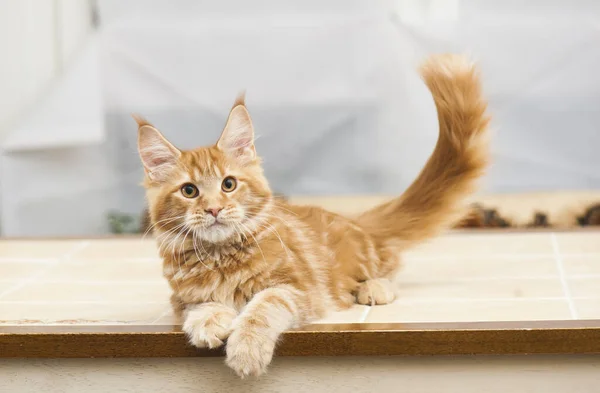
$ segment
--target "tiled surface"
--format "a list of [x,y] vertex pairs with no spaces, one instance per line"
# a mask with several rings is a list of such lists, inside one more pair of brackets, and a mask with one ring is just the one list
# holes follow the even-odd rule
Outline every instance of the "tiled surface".
[[382,307],[373,307],[369,313],[366,321],[374,323],[391,322],[436,322],[445,321],[462,322],[500,320],[558,320],[571,319],[567,300],[548,300],[526,299],[519,300],[509,299],[484,299],[467,301],[447,299],[440,299],[436,302],[405,301],[401,299],[391,305]]
[[[431,322],[517,320],[600,319],[600,232],[579,232],[575,233],[449,234],[405,254],[404,267],[397,278],[398,298],[393,304],[373,307],[357,306],[331,315],[320,323],[399,322]],[[129,239],[103,240],[31,241],[0,240],[0,323],[77,324],[174,324],[168,301],[169,289],[161,274],[161,264],[157,256],[154,240]]]
[[513,235],[509,236],[509,240],[504,236],[493,236],[483,233],[478,234],[466,235],[457,234],[439,238],[434,241],[425,244],[409,253],[410,256],[418,258],[432,258],[437,259],[439,256],[456,258],[461,257],[477,258],[494,257],[505,255],[514,256],[524,256],[528,257],[552,252],[552,238],[546,233],[531,233],[517,236]]
[[579,317],[582,319],[598,319],[600,312],[599,313],[600,307],[600,298],[596,297],[597,298],[583,299],[575,299],[575,305],[577,309]]
[[2,241],[0,252],[0,260],[5,261],[45,260],[64,257],[71,253],[76,252],[84,242],[80,241],[72,241],[68,240],[62,241],[42,241],[32,240],[27,242],[17,241]]

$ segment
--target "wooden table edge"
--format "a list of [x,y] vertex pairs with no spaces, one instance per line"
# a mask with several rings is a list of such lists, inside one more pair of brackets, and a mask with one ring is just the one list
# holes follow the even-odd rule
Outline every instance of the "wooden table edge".
[[[431,323],[320,324],[285,333],[277,348],[277,356],[373,356],[470,355],[575,354],[600,354],[600,320],[555,320],[546,321]],[[50,326],[0,325],[0,358],[127,358],[160,357],[202,357],[223,355],[223,350],[200,350],[189,345],[178,326],[170,325],[70,325]]]

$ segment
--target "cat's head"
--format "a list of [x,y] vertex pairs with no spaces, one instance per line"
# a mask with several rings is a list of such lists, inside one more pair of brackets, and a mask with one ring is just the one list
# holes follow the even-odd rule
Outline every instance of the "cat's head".
[[264,176],[260,160],[255,151],[253,125],[242,94],[232,108],[221,136],[214,145],[187,151],[176,148],[154,127],[138,117],[138,149],[145,171],[145,183],[150,213],[155,228],[158,232],[191,236],[212,243],[221,243],[237,238],[240,234],[255,231],[272,200],[272,193]]

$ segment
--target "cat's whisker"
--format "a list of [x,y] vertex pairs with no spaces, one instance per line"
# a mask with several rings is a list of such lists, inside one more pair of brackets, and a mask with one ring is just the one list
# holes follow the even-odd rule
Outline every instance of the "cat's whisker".
[[248,239],[247,235],[245,233],[238,223],[231,223],[235,226],[234,227],[240,238],[240,242],[247,241]]
[[243,227],[241,228],[246,228],[246,229],[248,233],[253,239],[263,258],[263,260],[266,264],[266,259],[262,249],[259,243],[254,235],[251,231],[250,232],[246,226],[240,222],[239,224]]
[[[173,240],[173,236],[178,230],[184,226],[183,222],[168,231],[165,232],[160,234],[157,238],[158,239],[163,238],[158,249],[165,250],[165,252]],[[167,241],[167,245],[163,248],[165,244]]]
[[170,222],[177,219],[183,218],[183,216],[178,216],[174,217],[168,217],[157,221],[153,223],[150,227],[150,228],[154,227],[159,224],[162,223],[166,222]]
[[233,223],[237,230],[240,237],[240,240],[247,240],[247,236],[243,230],[241,228],[239,224],[240,223]]
[[291,257],[289,248],[283,241],[279,233],[274,227],[274,226],[267,222],[266,221],[263,228],[268,230],[276,236],[279,240],[282,246],[282,247],[288,256],[289,257]]
[[[182,253],[182,249],[185,243],[185,239],[187,235],[188,232],[189,234],[189,227],[185,235],[183,235],[185,230],[186,232],[186,226],[184,225],[180,231],[177,234],[174,239],[172,243],[172,252],[174,255],[177,261],[178,267],[178,273],[181,273],[181,265]],[[175,245],[176,247],[178,242],[179,244],[178,253],[175,253]],[[184,237],[180,240],[179,240],[182,235]]]
[[164,223],[168,223],[174,221],[178,219],[182,219],[185,217],[183,216],[176,216],[178,217],[173,217],[165,219],[160,220],[151,225],[144,233],[142,236],[142,240],[143,239],[159,224]]
[[201,239],[199,239],[199,244],[202,249],[202,250],[206,256],[209,256],[209,254],[205,248],[204,247],[203,240]]
[[[267,211],[270,210],[280,210],[288,213],[294,216],[298,217],[299,215],[298,213],[291,210],[283,206],[279,203],[271,203],[267,205]],[[252,209],[257,209],[253,213],[258,215],[262,213],[264,209],[265,211],[265,206],[258,206],[256,207],[252,207],[247,209],[252,212]]]
[[177,232],[174,237],[173,236],[167,245],[167,248],[171,247],[171,253],[175,255],[175,247],[180,235],[185,229],[185,224],[181,225],[180,224],[180,228]]
[[232,222],[231,225],[232,226],[236,237],[239,237],[240,241],[244,238],[242,238],[242,234],[240,230],[240,229],[237,224]]
[[271,203],[266,205],[263,205],[246,207],[246,213],[250,213],[250,215],[246,214],[243,214],[243,216],[248,218],[260,216],[262,214],[267,213],[272,207]]
[[[166,251],[171,245],[173,243],[178,239],[179,233],[176,234],[175,237],[169,237],[176,231],[185,226],[185,223],[181,223],[170,230],[166,232],[161,234],[164,238],[159,245],[159,249]],[[179,291],[180,289],[179,280],[174,280]],[[177,258],[178,265],[181,261]],[[181,269],[179,264],[179,273]],[[161,237],[158,235],[157,239]],[[167,242],[166,247],[165,242]]]
[[178,244],[179,242],[179,246],[177,249],[177,254],[181,257],[183,249],[184,245],[185,247],[185,242],[187,238],[188,233],[190,232],[190,229],[186,224],[180,232],[179,230],[179,235],[177,241]]
[[279,216],[273,214],[265,213],[263,215],[266,219],[270,218],[277,219],[281,221],[287,225],[288,227],[292,227],[292,225],[286,220]]
[[184,228],[185,234],[182,230],[181,236],[182,234],[182,238],[179,242],[179,245],[177,255],[181,255],[180,256],[185,252],[185,243],[187,239],[187,237],[191,229],[191,228],[187,227],[189,228]]
[[279,233],[272,224],[267,221],[270,218],[280,219],[283,222],[289,227],[293,226],[290,223],[278,216],[266,212],[261,215],[257,216],[260,218],[264,218],[264,220],[258,220],[257,224],[260,228],[268,230],[276,236],[280,242],[284,250],[289,258],[290,254],[289,247],[284,243]]
[[[157,236],[157,240],[160,240],[162,236],[163,238],[159,246],[159,250],[163,250],[163,246],[165,242],[165,241],[170,240],[169,237],[170,236],[176,231],[184,225],[186,224],[182,223],[165,232],[160,234]],[[168,244],[171,244],[169,242],[167,245],[168,248]],[[166,252],[166,247],[164,249]]]
[[289,209],[283,207],[283,206],[276,204],[272,207],[275,209],[281,210],[291,214],[295,216],[299,216],[297,215],[299,214]]
[[157,234],[157,239],[159,239],[162,237],[163,237],[167,238],[185,225],[185,223],[180,223],[174,227],[158,235]]
[[187,231],[183,237],[182,241],[180,242],[178,262],[178,272],[181,273],[181,259],[186,257],[185,256],[185,252],[186,250],[184,249],[185,243],[189,234],[193,229],[190,226]]
[[197,235],[195,229],[192,233],[192,243],[194,251],[195,254],[198,259],[199,262],[206,268],[210,270],[212,270],[212,268],[205,264],[202,258],[198,255],[198,251],[196,245],[196,237]]
[[164,233],[160,233],[156,236],[158,237],[162,235],[167,234],[178,228],[186,224],[183,222],[176,225],[176,226],[168,230],[163,232]]

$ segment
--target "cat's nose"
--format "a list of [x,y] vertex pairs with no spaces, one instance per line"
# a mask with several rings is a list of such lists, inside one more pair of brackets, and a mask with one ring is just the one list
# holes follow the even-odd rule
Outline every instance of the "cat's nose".
[[217,217],[219,213],[223,208],[208,208],[204,210],[206,211],[205,212],[210,214],[214,217],[216,218]]

